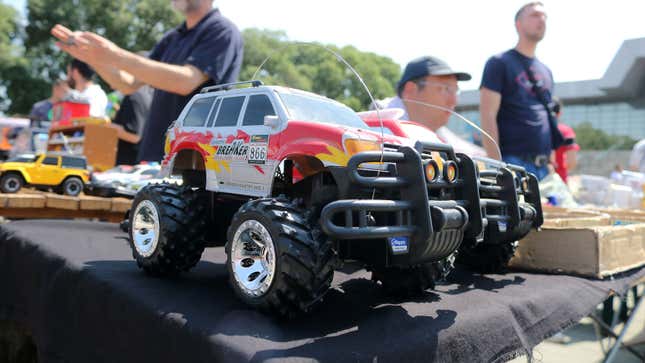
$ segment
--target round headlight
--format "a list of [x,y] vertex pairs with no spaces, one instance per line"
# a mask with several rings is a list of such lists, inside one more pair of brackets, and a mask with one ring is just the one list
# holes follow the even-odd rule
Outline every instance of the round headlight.
[[446,161],[444,165],[444,179],[449,183],[453,183],[457,180],[458,176],[458,172],[457,165],[454,161]]
[[439,168],[437,162],[431,159],[426,161],[424,168],[425,175],[427,182],[435,182],[439,174]]

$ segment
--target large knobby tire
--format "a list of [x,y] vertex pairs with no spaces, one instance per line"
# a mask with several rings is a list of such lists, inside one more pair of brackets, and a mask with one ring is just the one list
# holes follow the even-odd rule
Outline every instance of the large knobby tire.
[[399,297],[414,297],[423,294],[426,290],[435,288],[435,284],[445,278],[453,268],[454,254],[440,261],[427,263],[409,267],[397,267],[375,268],[372,272],[372,280],[380,282],[386,294]]
[[157,276],[171,276],[190,269],[199,261],[205,247],[205,241],[204,237],[207,223],[207,209],[203,192],[171,184],[155,184],[145,186],[137,194],[133,202],[130,215],[129,238],[134,257],[139,267],[151,274]]
[[230,282],[237,296],[247,304],[260,310],[281,316],[291,318],[308,311],[320,300],[330,287],[336,262],[336,254],[330,242],[322,232],[313,227],[305,212],[285,198],[268,198],[251,201],[242,206],[234,216],[228,231],[226,249]]
[[473,271],[484,274],[493,273],[505,273],[508,269],[508,264],[515,252],[518,242],[508,242],[495,244],[479,243],[475,247],[465,248],[459,252],[457,262],[466,266]]
[[22,177],[23,176],[16,172],[5,172],[0,179],[0,190],[5,193],[15,193],[19,191],[22,187],[24,185],[24,181]]
[[61,189],[64,194],[71,196],[78,196],[83,189],[84,188],[84,184],[81,178],[73,176],[66,179],[61,185]]

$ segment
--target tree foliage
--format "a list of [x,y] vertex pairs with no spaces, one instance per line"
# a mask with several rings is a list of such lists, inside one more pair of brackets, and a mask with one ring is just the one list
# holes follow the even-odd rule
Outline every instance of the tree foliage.
[[12,104],[20,104],[22,100],[16,89],[22,84],[26,84],[22,81],[28,69],[28,65],[27,61],[23,56],[23,49],[20,44],[22,37],[18,14],[17,10],[10,6],[0,3],[0,107],[0,111],[5,110],[10,106],[9,100],[13,100]]
[[[51,83],[63,75],[69,57],[55,46],[55,40],[50,34],[50,29],[59,22],[71,29],[93,31],[108,38],[120,46],[133,51],[150,50],[162,35],[181,21],[181,16],[172,10],[168,0],[72,0],[68,1],[48,0],[28,0],[27,5],[28,16],[25,29],[21,29],[16,19],[17,12],[10,7],[0,5],[0,89],[4,85],[11,104],[8,108],[0,102],[0,111],[26,114],[34,102],[49,96]],[[287,86],[311,91],[338,100],[357,110],[365,110],[371,101],[367,93],[350,69],[325,47],[341,55],[361,76],[376,99],[392,96],[395,92],[395,84],[400,74],[400,67],[389,58],[366,52],[362,52],[351,46],[340,48],[331,45],[305,44],[290,41],[282,31],[248,29],[243,32],[245,44],[243,65],[239,80],[249,80],[264,60],[271,55],[256,77],[268,84]]]
[[395,84],[400,75],[400,67],[389,58],[366,52],[362,52],[351,46],[341,48],[331,45],[324,46],[318,43],[300,43],[288,40],[284,32],[254,29],[246,29],[243,33],[245,44],[245,53],[240,80],[250,80],[267,57],[271,56],[255,77],[268,84],[292,87],[314,92],[337,100],[356,110],[365,110],[371,102],[369,96],[364,88],[348,67],[326,48],[341,55],[356,71],[363,79],[375,99],[393,96],[395,92]]
[[21,41],[24,46],[22,53],[23,62],[13,66],[7,92],[12,101],[8,113],[27,113],[34,102],[49,96],[51,83],[63,74],[69,57],[55,46],[55,39],[50,35],[50,30],[55,24],[60,23],[74,30],[93,31],[110,39],[123,48],[134,51],[150,50],[166,31],[177,25],[182,19],[180,14],[172,10],[169,0],[73,0],[69,1],[47,0],[27,0],[28,19]]
[[600,129],[595,129],[590,123],[586,122],[574,127],[576,135],[576,143],[580,146],[582,150],[606,150],[610,149],[615,150],[631,150],[637,141],[629,136],[613,135],[608,134]]

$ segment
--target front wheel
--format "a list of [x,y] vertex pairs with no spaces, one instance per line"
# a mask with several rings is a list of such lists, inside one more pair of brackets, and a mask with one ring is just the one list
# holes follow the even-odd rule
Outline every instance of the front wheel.
[[205,199],[200,191],[169,184],[154,184],[142,188],[137,194],[132,204],[129,227],[130,243],[134,257],[139,267],[151,274],[161,276],[174,275],[192,268],[200,259],[205,247],[206,213]]
[[8,172],[3,175],[0,179],[0,190],[5,193],[16,193],[21,189],[24,184],[22,176],[17,173],[13,172]]
[[228,231],[226,250],[230,282],[237,296],[247,304],[256,308],[285,317],[292,317],[309,310],[316,302],[320,301],[331,285],[336,256],[326,236],[311,226],[303,211],[286,198],[252,200],[242,206],[234,216]]

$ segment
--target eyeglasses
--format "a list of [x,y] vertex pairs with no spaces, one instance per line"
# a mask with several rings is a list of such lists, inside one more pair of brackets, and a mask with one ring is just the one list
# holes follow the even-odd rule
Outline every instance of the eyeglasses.
[[415,82],[419,87],[423,87],[426,85],[433,85],[438,86],[440,90],[443,94],[450,95],[459,95],[461,91],[458,86],[455,86],[440,82],[431,81],[425,80],[421,80],[417,82]]

